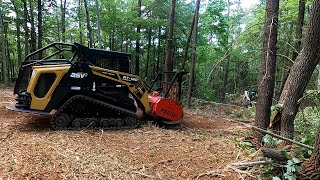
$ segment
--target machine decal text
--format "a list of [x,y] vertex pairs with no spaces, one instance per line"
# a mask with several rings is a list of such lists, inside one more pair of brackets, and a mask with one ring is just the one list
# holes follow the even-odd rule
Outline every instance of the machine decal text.
[[71,73],[70,77],[73,78],[84,78],[88,76],[88,73],[78,72],[76,73]]

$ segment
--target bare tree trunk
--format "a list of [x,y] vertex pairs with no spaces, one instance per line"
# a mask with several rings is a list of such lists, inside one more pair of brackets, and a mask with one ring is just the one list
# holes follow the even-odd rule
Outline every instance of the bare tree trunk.
[[92,29],[90,23],[90,19],[88,7],[87,0],[84,0],[85,9],[86,15],[86,19],[87,25],[88,35],[87,33],[88,37],[87,37],[89,40],[89,46],[90,48],[93,47],[93,42],[92,33]]
[[319,63],[316,67],[317,71],[318,71],[318,75],[315,83],[317,87],[317,90],[320,90],[320,67]]
[[61,0],[61,30],[62,38],[62,42],[66,42],[66,27],[65,22],[66,18],[65,20],[66,12],[66,0],[62,1],[64,0]]
[[4,31],[5,39],[4,37],[5,41],[5,45],[6,57],[8,72],[8,81],[14,77],[14,63],[10,58],[10,54],[8,36],[8,23],[6,24],[4,24]]
[[153,50],[152,63],[153,68],[152,70],[153,74],[152,72],[152,79],[155,79],[156,75],[156,60],[155,62],[156,56],[156,51],[155,38],[157,37],[153,36],[152,43],[152,52]]
[[129,46],[128,37],[128,33],[126,31],[126,35],[125,40],[126,41],[125,48],[125,52],[128,53],[128,44]]
[[27,0],[23,0],[24,12],[24,47],[25,45],[24,50],[24,56],[27,56],[29,53],[29,44],[28,40],[29,36],[29,30],[27,25],[28,21],[28,13],[27,4]]
[[120,39],[120,52],[123,52],[123,41],[124,37],[123,36],[123,32],[121,32]]
[[[4,18],[2,12],[3,14],[3,10],[1,6],[0,8],[0,32],[2,48],[2,64],[3,80],[5,85],[7,86],[9,84],[8,71],[8,61],[6,55],[6,48],[5,35]],[[0,0],[0,4],[2,4],[2,0]]]
[[109,37],[109,47],[111,51],[112,49],[112,30],[110,26]]
[[[256,107],[255,126],[264,129],[268,127],[270,120],[270,108],[271,108],[274,89],[276,61],[276,52],[277,36],[278,16],[279,4],[279,0],[267,0],[266,11],[266,17],[264,29],[264,37],[262,57],[260,76],[260,82],[258,90],[259,95]],[[264,135],[256,131],[254,135],[257,138],[258,142],[261,142],[263,136]]]
[[111,36],[112,34],[111,39],[111,49],[115,51],[116,49],[117,51],[115,44],[116,40],[115,39],[115,34],[116,34],[113,26],[112,31],[112,33]]
[[22,59],[21,44],[21,36],[20,38],[21,32],[21,28],[20,30],[21,23],[21,19],[19,18],[19,14],[21,13],[20,9],[16,6],[16,4],[14,0],[11,0],[12,3],[14,7],[15,11],[17,15],[16,19],[16,23],[17,35],[16,33],[17,39],[17,44],[18,62],[18,66],[20,67],[22,63]]
[[[42,47],[42,35],[43,37],[42,28],[42,4],[41,0],[38,0],[38,49],[41,49]],[[39,57],[37,58],[42,59],[42,58],[43,55],[41,51],[39,54]]]
[[100,20],[99,13],[99,4],[98,0],[95,0],[96,11],[97,21],[97,30],[98,38],[99,48],[102,49],[102,45],[101,30]]
[[[137,27],[137,34],[138,34],[136,42],[136,48],[135,65],[135,74],[138,75],[139,75],[140,71],[139,68],[140,70],[140,63],[139,65],[140,57],[140,32],[141,26],[140,22],[138,22]],[[138,0],[138,18],[142,17],[141,16],[141,0]]]
[[306,0],[299,0],[299,11],[297,19],[296,30],[296,34],[295,47],[294,45],[295,49],[293,52],[293,56],[292,60],[295,60],[299,53],[301,49],[301,45],[302,43],[301,41],[302,37],[302,33],[304,20],[305,12]]
[[159,72],[159,70],[160,66],[159,68],[160,64],[160,56],[161,52],[160,54],[161,50],[161,38],[160,40],[161,34],[161,27],[159,27],[158,30],[158,40],[159,38],[158,45],[158,49],[157,60],[156,71],[157,75]]
[[316,136],[316,140],[314,146],[313,152],[311,157],[307,160],[302,163],[300,172],[298,172],[297,179],[302,180],[308,180],[313,179],[311,180],[316,180],[320,179],[320,125],[319,128],[318,132]]
[[[296,59],[298,55],[301,50],[301,46],[302,42],[301,41],[302,37],[302,33],[304,21],[305,12],[306,0],[299,0],[299,11],[297,19],[295,39],[295,43],[293,53],[292,60],[294,60]],[[286,81],[290,72],[290,68],[286,73],[282,81],[282,85],[281,86],[280,91],[281,93],[283,89]],[[276,99],[279,100],[280,97]]]
[[[227,90],[228,79],[229,73],[229,66],[231,57],[231,53],[232,43],[232,41],[230,45],[229,44],[229,37],[231,33],[230,28],[229,26],[227,29],[227,45],[226,49],[227,55],[224,68],[223,67],[224,72],[224,76],[223,87],[221,95],[221,100],[224,101],[225,99],[226,94]],[[230,5],[230,0],[227,0],[228,4],[227,17],[230,18],[230,9],[231,3]]]
[[30,12],[30,16],[31,30],[31,42],[30,40],[31,48],[31,52],[37,51],[36,50],[36,32],[35,30],[34,15],[32,1],[32,0],[29,1]]
[[[172,0],[172,6],[171,13],[169,21],[169,32],[167,41],[166,54],[164,69],[164,71],[172,71],[173,69],[172,53],[173,49],[173,40],[174,28],[175,14],[176,4],[176,0]],[[167,82],[169,77],[166,76],[165,79],[166,83]]]
[[191,107],[191,100],[193,89],[193,88],[195,81],[195,64],[196,58],[197,42],[198,26],[199,12],[200,4],[200,0],[197,0],[196,3],[195,17],[194,28],[193,44],[192,53],[191,62],[190,71],[190,75],[188,91],[187,98],[186,107],[189,108]]
[[180,70],[180,71],[184,71],[185,65],[187,58],[188,54],[189,46],[191,39],[192,33],[193,35],[193,31],[195,20],[195,14],[196,16],[195,12],[193,18],[189,33],[186,44],[184,52],[184,54],[181,65]]
[[314,0],[313,2],[306,34],[305,45],[301,52],[297,57],[295,62],[292,67],[291,70],[280,97],[279,103],[283,105],[281,116],[281,134],[284,136],[292,139],[294,135],[294,119],[296,115],[299,106],[298,101],[302,96],[305,89],[320,58],[318,51],[320,47],[320,0]]
[[[307,36],[305,41],[305,45],[302,51],[298,56],[294,64],[290,73],[283,92],[280,99],[284,104],[281,117],[283,122],[281,122],[281,128],[285,133],[289,130],[288,134],[293,136],[294,129],[293,127],[294,123],[293,122],[299,105],[297,105],[298,98],[301,96],[307,84],[311,77],[313,71],[320,59],[319,51],[320,47],[320,0],[313,0],[312,7],[309,19],[309,22],[307,30]],[[298,179],[306,180],[309,179],[320,179],[320,125],[319,128],[311,157],[306,161],[302,163],[301,170],[298,175]],[[296,70],[300,70],[297,73]],[[294,98],[289,98],[292,96]],[[292,90],[289,88],[293,88]]]
[[82,37],[82,30],[81,15],[81,8],[82,4],[81,6],[81,0],[79,0],[78,3],[78,19],[79,17],[78,21],[79,25],[79,30],[80,44],[84,43],[83,42]]
[[152,28],[149,28],[148,36],[148,40],[147,53],[147,58],[145,72],[145,77],[148,77],[148,72],[150,57],[150,52],[151,42],[151,38]]

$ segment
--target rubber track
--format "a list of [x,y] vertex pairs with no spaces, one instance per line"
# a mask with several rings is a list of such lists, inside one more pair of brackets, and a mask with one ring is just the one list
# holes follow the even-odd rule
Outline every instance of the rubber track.
[[[72,104],[72,102],[79,99],[83,101],[88,101],[95,104],[102,106],[112,111],[115,111],[121,114],[125,114],[127,116],[131,116],[135,118],[139,121],[135,126],[112,127],[89,127],[87,128],[92,129],[102,130],[100,129],[107,130],[111,130],[128,129],[132,129],[137,128],[140,126],[141,122],[141,118],[138,117],[135,113],[135,112],[119,107],[87,96],[81,95],[76,95],[72,97],[67,101],[59,108],[57,112],[59,113],[63,113],[64,110],[67,109],[69,104]],[[86,129],[87,127],[80,127],[79,128],[71,126],[69,127],[56,127],[53,118],[51,118],[50,123],[52,128],[56,130],[75,130]],[[108,117],[103,117],[106,119],[108,119]]]

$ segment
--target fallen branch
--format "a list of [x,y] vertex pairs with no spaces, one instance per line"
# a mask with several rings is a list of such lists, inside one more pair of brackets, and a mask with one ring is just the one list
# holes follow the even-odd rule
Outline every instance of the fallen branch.
[[243,179],[244,179],[241,174],[244,174],[254,179],[256,179],[256,177],[255,177],[248,172],[244,171],[241,170],[231,166],[227,166],[227,168],[229,168],[233,170],[238,173],[242,180]]
[[271,149],[265,148],[261,148],[261,152],[262,151],[264,156],[272,159],[278,162],[282,162],[286,163],[288,159],[284,154],[283,151],[279,151]]
[[281,139],[285,141],[287,141],[300,146],[303,147],[307,148],[308,149],[313,150],[313,147],[310,146],[299,142],[293,140],[285,137],[283,137],[279,135],[273,133],[269,131],[256,127],[245,123],[239,122],[241,124],[245,126],[256,130],[262,132],[266,134],[268,134],[279,139]]
[[251,167],[257,165],[268,164],[272,163],[271,159],[270,161],[258,161],[248,162],[244,162],[232,163],[229,165],[236,167]]
[[211,171],[204,173],[199,174],[196,178],[197,179],[198,179],[203,176],[211,176],[209,175],[216,176],[220,176],[225,177],[226,175],[218,173],[214,170],[212,171]]

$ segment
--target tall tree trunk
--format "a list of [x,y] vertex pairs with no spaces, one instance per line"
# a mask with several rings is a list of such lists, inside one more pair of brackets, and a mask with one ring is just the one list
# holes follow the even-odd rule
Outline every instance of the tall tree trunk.
[[124,32],[121,32],[120,37],[120,52],[123,52],[123,40],[124,42],[123,38],[124,40],[123,33]]
[[[270,120],[270,110],[272,103],[273,93],[274,89],[276,61],[276,52],[277,36],[278,16],[279,4],[279,0],[267,0],[266,7],[266,17],[264,29],[264,38],[263,47],[262,58],[260,74],[260,82],[258,90],[259,95],[256,107],[255,126],[265,129],[268,127]],[[257,138],[258,142],[261,142],[263,136],[264,135],[256,131],[254,135]]]
[[299,11],[297,19],[296,29],[296,33],[295,38],[296,38],[295,43],[295,50],[293,52],[293,56],[292,60],[295,60],[299,53],[301,49],[301,45],[302,43],[301,41],[302,37],[302,33],[304,20],[305,12],[306,0],[299,0]]
[[[38,0],[38,49],[41,49],[42,47],[42,35],[43,37],[42,28],[42,4],[41,0]],[[39,57],[37,58],[42,59],[42,58],[43,55],[41,51],[39,54]]]
[[221,100],[224,101],[226,96],[227,90],[228,81],[229,73],[229,67],[231,58],[231,54],[229,50],[229,47],[230,49],[232,47],[232,43],[230,46],[230,47],[228,45],[228,50],[226,51],[229,51],[225,60],[224,73],[223,85],[221,95]]
[[84,1],[86,16],[87,29],[88,33],[87,36],[89,37],[87,37],[89,41],[89,46],[90,48],[93,47],[93,42],[92,33],[92,29],[90,23],[90,18],[89,13],[87,0],[84,0]]
[[156,61],[155,63],[156,55],[156,51],[155,38],[157,37],[153,36],[152,45],[153,56],[152,57],[152,67],[153,65],[152,72],[153,72],[152,75],[152,79],[155,79],[156,75]]
[[320,67],[319,63],[316,67],[317,71],[318,71],[318,75],[315,83],[317,87],[317,90],[320,90]]
[[18,17],[17,19],[17,23],[16,21],[17,25],[16,24],[17,29],[17,43],[18,59],[18,66],[20,67],[22,63],[22,59],[21,44],[21,40],[20,36],[21,32],[20,25],[21,25],[21,21]]
[[158,30],[158,40],[159,38],[158,43],[158,48],[157,48],[158,50],[157,59],[156,72],[158,75],[159,71],[160,62],[161,48],[161,37],[160,39],[161,35],[161,27],[159,27]]
[[184,51],[184,55],[182,61],[180,69],[180,71],[184,71],[185,65],[187,58],[188,54],[189,46],[193,32],[194,25],[195,21],[195,17],[196,13],[195,12],[193,18],[189,33],[186,44]]
[[8,81],[14,77],[14,63],[10,58],[9,42],[8,39],[9,41],[8,34],[8,24],[9,23],[5,24],[4,32],[5,38],[4,37],[5,41],[5,51],[8,71]]
[[56,18],[55,21],[56,19],[57,29],[56,33],[57,31],[57,37],[56,35],[57,40],[56,41],[60,42],[61,40],[61,31],[60,33],[61,27],[61,18],[62,17],[58,16],[54,18]]
[[22,63],[22,59],[21,44],[21,36],[20,38],[21,32],[21,28],[20,30],[21,22],[21,18],[20,20],[19,15],[21,12],[19,8],[18,8],[14,0],[11,0],[12,3],[14,7],[15,11],[17,15],[16,19],[16,23],[17,35],[16,33],[17,39],[17,43],[18,63],[18,67],[20,67]]
[[128,44],[129,46],[128,37],[128,32],[126,32],[125,42],[126,40],[125,48],[125,52],[128,53]]
[[116,42],[115,37],[115,32],[114,28],[112,28],[112,32],[111,41],[111,49],[115,51],[117,50],[115,44],[115,40]]
[[319,180],[320,178],[320,125],[319,128],[317,135],[316,133],[316,140],[314,144],[314,147],[313,152],[310,158],[302,163],[301,167],[301,171],[299,172],[298,173],[297,179],[302,180]]
[[137,25],[137,35],[138,33],[136,43],[136,48],[135,65],[135,74],[138,75],[139,75],[140,71],[139,68],[140,70],[140,63],[139,65],[140,57],[140,34],[141,26],[140,22],[141,14],[141,1],[143,0],[138,0],[138,15],[139,21]]
[[320,43],[320,0],[314,0],[313,2],[308,24],[305,42],[305,46],[297,57],[295,62],[292,67],[291,70],[280,97],[279,103],[283,105],[281,116],[281,134],[286,137],[293,138],[294,134],[294,119],[298,109],[299,105],[298,101],[302,96],[305,89],[311,77],[314,70],[320,59],[319,53]]
[[[316,136],[316,141],[314,144],[314,148],[311,157],[306,161],[302,163],[301,167],[301,171],[299,174],[298,178],[303,180],[306,179],[320,179],[320,125],[319,128],[318,132]],[[307,46],[307,43],[313,41],[311,40],[317,41],[313,43],[313,46],[318,46],[318,52],[316,53],[319,53],[319,47],[320,39],[319,34],[320,22],[319,24],[320,18],[320,10],[319,5],[320,7],[320,2],[319,0],[315,0],[312,5],[313,9],[310,16],[309,21],[308,32],[305,46]],[[320,59],[319,54],[317,54],[318,64]],[[301,61],[304,59],[299,57],[296,59]],[[309,35],[310,31],[314,33]],[[316,38],[319,40],[314,40],[314,38]],[[311,76],[312,75],[309,75],[309,80]],[[312,28],[315,31],[311,31]],[[304,51],[300,54],[304,53]],[[312,51],[311,47],[310,50]],[[313,36],[316,35],[316,37]],[[317,52],[312,52],[315,53]],[[311,60],[313,59],[308,59]]]
[[[302,37],[302,33],[304,21],[305,12],[306,0],[299,0],[299,10],[297,20],[295,36],[295,43],[292,58],[293,62],[296,59],[298,55],[301,50],[301,46],[302,42],[301,41]],[[286,73],[283,78],[282,83],[280,90],[281,93],[283,89],[286,81],[290,72],[290,68]],[[279,100],[280,97],[276,99]]]
[[34,15],[32,1],[33,0],[30,0],[29,3],[30,15],[31,31],[31,38],[30,42],[31,46],[31,52],[37,51],[36,50],[36,32],[35,30]]
[[99,13],[99,4],[98,0],[95,0],[96,13],[97,19],[97,32],[98,38],[99,48],[102,49],[102,45],[101,30],[100,20]]
[[83,42],[82,38],[83,34],[82,36],[82,30],[81,15],[81,5],[82,7],[81,2],[83,0],[79,0],[78,3],[78,16],[79,30],[80,44],[84,43]]
[[66,42],[66,27],[65,23],[66,25],[65,21],[66,21],[65,15],[66,17],[66,0],[62,1],[64,0],[61,0],[61,28],[62,42]]
[[[6,55],[6,49],[5,34],[4,19],[3,14],[3,10],[1,6],[0,8],[0,32],[2,48],[2,73],[4,84],[7,86],[9,83],[8,64],[8,61]],[[2,4],[2,0],[0,0],[0,4]]]
[[150,59],[150,52],[151,42],[151,38],[152,28],[149,28],[148,36],[148,40],[147,53],[146,70],[145,68],[145,77],[148,77],[148,71]]
[[112,29],[110,26],[109,37],[109,47],[111,51],[112,49]]
[[197,0],[196,3],[195,17],[194,28],[193,44],[192,53],[191,62],[190,71],[190,75],[188,91],[187,98],[186,107],[189,108],[191,107],[191,100],[193,89],[193,88],[195,81],[195,66],[196,56],[197,42],[198,26],[199,12],[200,4],[200,0]]
[[[229,37],[231,33],[230,28],[229,26],[227,29],[227,35],[226,39],[227,45],[226,49],[227,55],[224,68],[224,76],[223,87],[221,95],[221,100],[224,101],[225,99],[226,94],[227,90],[228,79],[229,73],[229,67],[231,56],[231,55],[232,41],[230,45],[229,42]],[[231,3],[230,5],[230,0],[227,1],[228,3],[227,17],[229,20],[230,16],[230,9]]]
[[28,15],[27,0],[23,0],[24,12],[24,57],[26,57],[29,53],[29,41],[28,43],[29,35],[29,31],[27,23],[28,23]]
[[[172,5],[170,17],[169,22],[169,31],[167,40],[166,55],[165,60],[164,71],[172,71],[173,69],[172,53],[173,49],[173,40],[174,28],[175,14],[176,4],[176,0],[172,0]],[[168,76],[166,76],[165,79],[166,82],[169,81]]]

